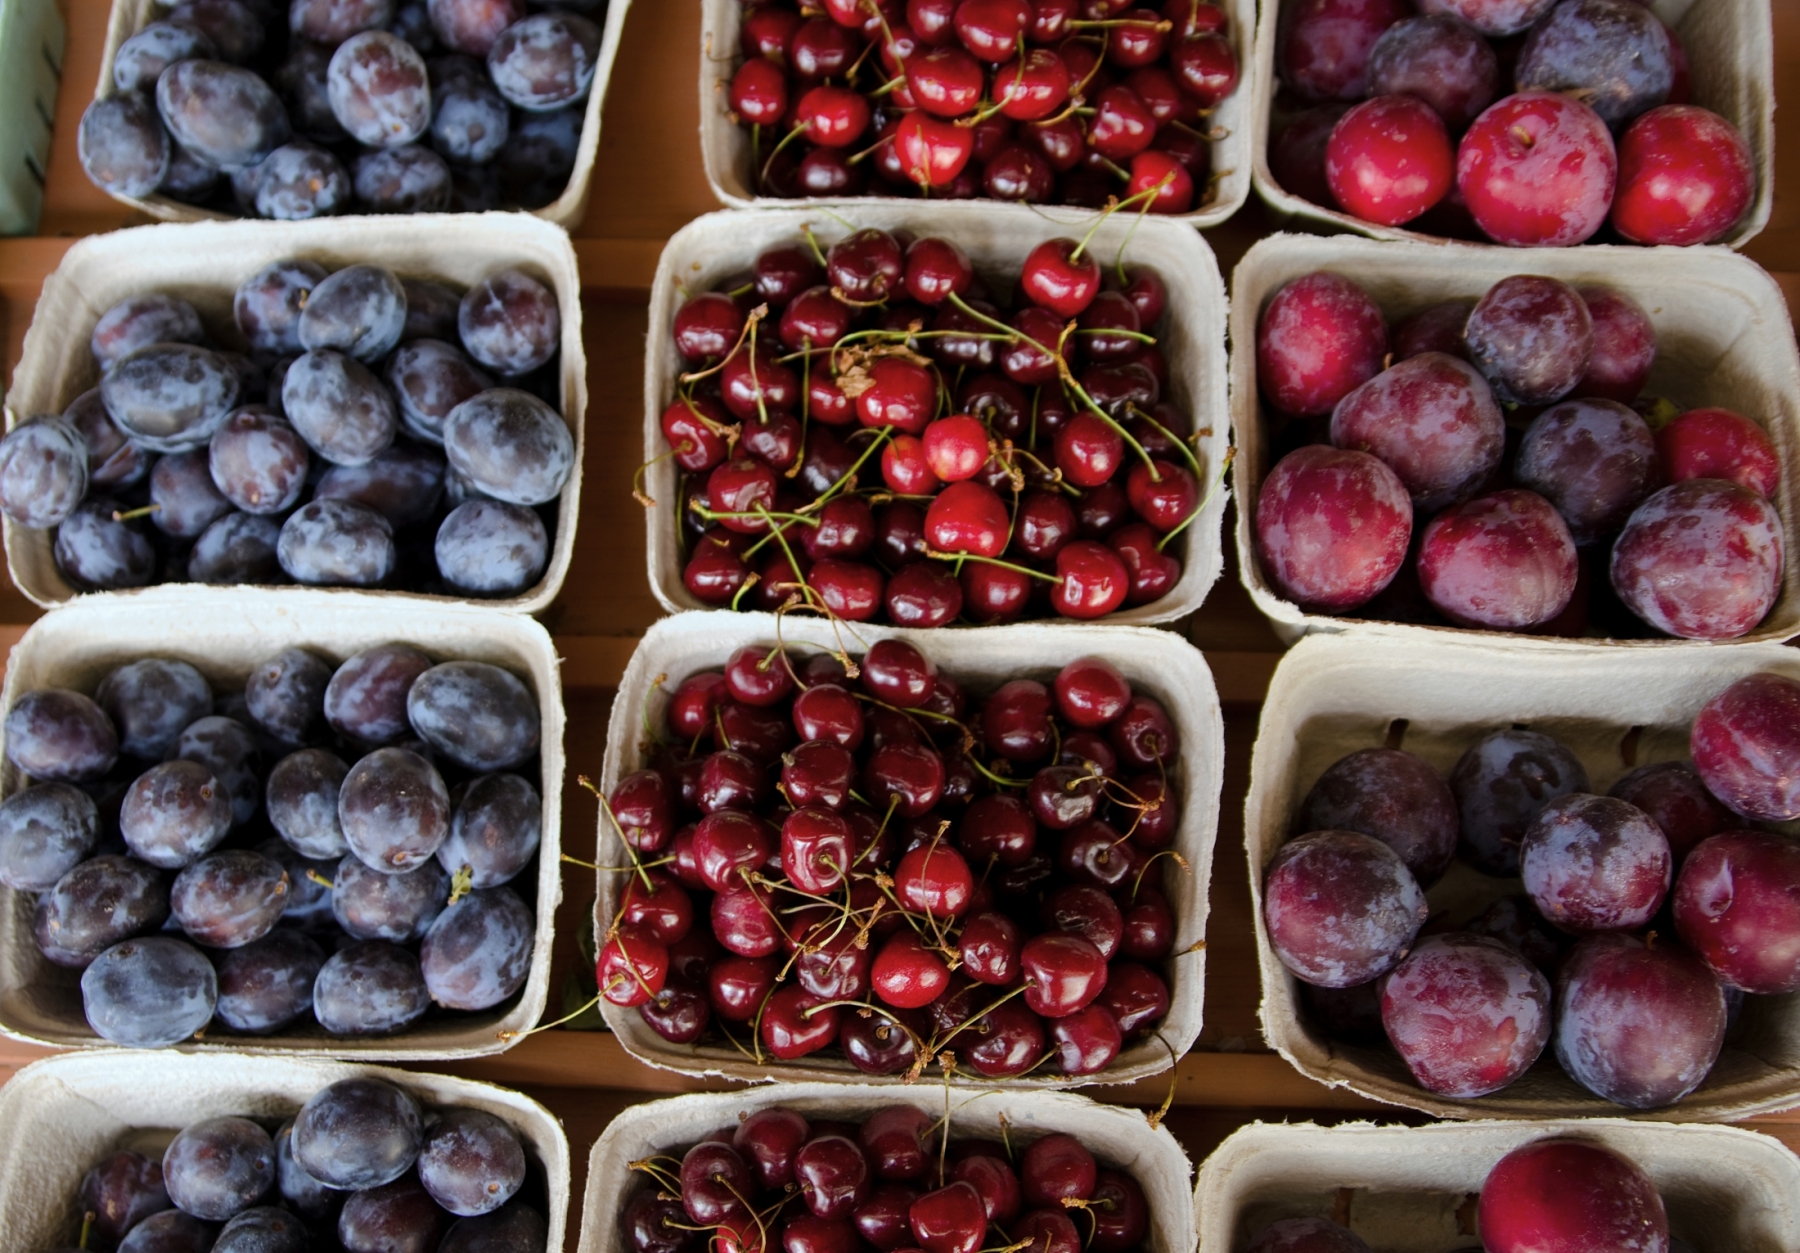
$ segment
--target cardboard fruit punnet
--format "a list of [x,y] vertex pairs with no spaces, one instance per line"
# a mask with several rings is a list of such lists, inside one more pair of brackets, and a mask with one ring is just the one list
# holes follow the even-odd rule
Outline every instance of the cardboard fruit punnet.
[[520,1135],[529,1163],[525,1192],[542,1180],[549,1250],[562,1248],[570,1187],[569,1147],[560,1123],[546,1108],[520,1093],[463,1079],[329,1060],[114,1052],[56,1057],[34,1063],[11,1078],[0,1092],[0,1248],[7,1253],[31,1253],[61,1245],[74,1247],[82,1226],[78,1189],[86,1172],[108,1153],[124,1147],[157,1158],[179,1130],[203,1119],[236,1115],[263,1122],[268,1129],[293,1116],[310,1097],[330,1084],[352,1078],[381,1079],[404,1089],[423,1106],[456,1106],[481,1110],[505,1121]]
[[1189,1183],[1193,1166],[1167,1128],[1150,1126],[1141,1110],[1103,1105],[1074,1094],[1008,1091],[946,1093],[940,1085],[925,1082],[913,1087],[884,1087],[877,1090],[827,1083],[779,1083],[733,1092],[685,1095],[633,1106],[617,1116],[591,1150],[578,1253],[621,1253],[626,1247],[619,1234],[619,1215],[630,1196],[650,1179],[630,1170],[629,1162],[659,1154],[676,1153],[754,1112],[774,1107],[793,1109],[810,1119],[857,1120],[887,1105],[908,1104],[938,1115],[949,1113],[952,1139],[1004,1139],[1016,1153],[1026,1144],[1053,1132],[1072,1133],[1101,1162],[1132,1175],[1143,1189],[1151,1213],[1146,1253],[1191,1253],[1195,1246],[1195,1217]]
[[[554,911],[561,896],[560,831],[564,717],[557,658],[549,634],[531,617],[451,604],[434,606],[431,613],[366,597],[224,588],[189,594],[146,594],[126,603],[110,597],[88,597],[41,618],[10,653],[0,703],[9,709],[26,691],[59,686],[90,694],[109,670],[128,661],[160,656],[187,661],[209,679],[218,695],[240,689],[254,665],[288,647],[303,647],[337,664],[360,649],[391,642],[407,643],[436,661],[471,660],[495,664],[523,680],[540,706],[540,771],[531,781],[544,799],[534,885],[522,878],[513,884],[535,911],[535,932],[529,973],[520,994],[492,1009],[478,1012],[432,1011],[407,1031],[388,1037],[330,1036],[313,1022],[260,1037],[221,1032],[177,1047],[184,1051],[354,1056],[369,1059],[438,1060],[501,1053],[514,1042],[501,1034],[527,1031],[539,1021],[547,1001]],[[39,953],[32,935],[34,895],[0,887],[0,1031],[15,1039],[59,1047],[98,1047],[117,1051],[94,1034],[83,1015],[78,972],[53,965]],[[0,768],[0,795],[17,792],[24,780],[10,761]]]
[[[301,223],[240,221],[154,226],[91,236],[72,246],[43,286],[6,401],[7,429],[37,414],[59,413],[99,380],[88,342],[95,323],[114,304],[130,296],[158,293],[182,297],[196,307],[209,334],[223,349],[240,350],[245,344],[233,317],[233,296],[239,284],[273,261],[312,259],[331,271],[354,264],[384,265],[404,278],[429,279],[463,290],[498,270],[516,267],[552,289],[561,314],[560,411],[575,439],[575,466],[561,494],[547,567],[537,583],[519,596],[476,603],[523,613],[540,612],[554,598],[568,572],[579,511],[587,389],[580,302],[581,285],[575,255],[564,230],[524,214],[496,214],[326,219]],[[81,594],[64,579],[53,558],[53,531],[26,528],[6,517],[4,527],[8,566],[15,584],[38,605],[51,607]],[[440,604],[468,598],[431,597]]]
[[[1070,660],[1095,654],[1117,665],[1136,691],[1154,696],[1166,706],[1182,741],[1177,786],[1182,818],[1170,847],[1184,855],[1189,870],[1167,869],[1163,885],[1176,919],[1173,955],[1161,967],[1171,991],[1170,1011],[1158,1030],[1168,1049],[1154,1037],[1126,1045],[1112,1065],[1098,1074],[1078,1077],[1038,1076],[994,1082],[959,1073],[958,1083],[1041,1088],[1124,1083],[1165,1071],[1191,1047],[1201,1028],[1205,952],[1182,953],[1205,936],[1210,878],[1224,759],[1222,720],[1216,691],[1202,655],[1174,633],[1130,628],[1013,626],[952,633],[845,624],[842,644],[856,657],[881,638],[909,641],[972,693],[984,692],[1014,678],[1048,681]],[[768,614],[683,614],[661,620],[647,632],[627,667],[612,709],[600,786],[605,795],[644,761],[640,746],[645,725],[662,727],[668,694],[692,673],[721,667],[739,646],[774,646],[777,622]],[[673,1045],[656,1035],[636,1012],[601,1002],[606,1022],[629,1052],[650,1065],[691,1075],[718,1075],[741,1080],[787,1079],[897,1085],[900,1077],[866,1077],[842,1057],[817,1054],[797,1062],[755,1062],[725,1044]],[[800,655],[839,647],[831,626],[819,619],[788,616],[780,622],[780,637]],[[597,932],[603,936],[616,910],[620,876],[603,871],[598,876]],[[601,865],[625,864],[624,846],[602,811],[598,845]]]
[[[686,558],[676,533],[677,473],[660,426],[661,413],[675,398],[683,367],[670,332],[675,314],[685,300],[749,271],[758,255],[773,246],[802,243],[809,228],[824,251],[857,229],[907,230],[918,237],[939,236],[960,245],[983,276],[1009,290],[1029,253],[1043,241],[1085,232],[1021,207],[979,202],[902,203],[871,201],[844,207],[843,213],[815,208],[772,209],[751,214],[721,211],[695,220],[673,236],[662,253],[652,289],[644,393],[644,452],[647,494],[655,500],[646,525],[651,589],[667,611],[707,608],[682,582]],[[1092,238],[1093,254],[1110,268],[1123,247],[1126,263],[1154,269],[1163,279],[1169,295],[1162,346],[1171,366],[1166,398],[1187,413],[1201,438],[1197,448],[1203,509],[1172,546],[1184,563],[1180,579],[1168,595],[1147,605],[1123,608],[1101,620],[1110,624],[1150,625],[1182,617],[1200,606],[1222,569],[1222,523],[1227,495],[1219,474],[1229,443],[1225,382],[1226,293],[1212,252],[1199,235],[1183,226],[1121,213],[1104,223]],[[864,483],[881,482],[873,456],[858,474]],[[1044,623],[1070,622],[1051,616]]]
[[[1718,113],[1737,127],[1749,148],[1758,179],[1755,194],[1739,223],[1718,242],[1739,249],[1767,226],[1771,214],[1775,180],[1773,111],[1775,107],[1772,18],[1770,0],[1657,0],[1647,5],[1674,30],[1685,49],[1692,72],[1692,103]],[[1382,240],[1418,241],[1460,248],[1502,248],[1489,242],[1454,239],[1406,228],[1381,226],[1340,211],[1333,205],[1318,205],[1282,187],[1271,172],[1268,153],[1277,130],[1272,117],[1280,85],[1277,64],[1282,1],[1272,0],[1261,10],[1250,77],[1249,127],[1256,193],[1283,219],[1295,218],[1336,231],[1348,230]],[[1511,80],[1503,74],[1498,99],[1511,94]],[[1534,259],[1554,249],[1527,250]]]
[[[1553,277],[1578,287],[1594,283],[1616,288],[1640,303],[1658,333],[1657,358],[1644,394],[1668,397],[1685,409],[1716,405],[1733,410],[1765,427],[1782,463],[1781,484],[1772,503],[1782,520],[1785,563],[1779,597],[1762,624],[1733,643],[1788,639],[1800,633],[1800,356],[1783,295],[1771,277],[1753,262],[1723,250],[1598,248],[1449,250],[1423,244],[1281,234],[1257,242],[1233,271],[1231,405],[1237,456],[1231,469],[1237,502],[1236,540],[1240,580],[1285,643],[1315,632],[1399,633],[1551,644],[1549,637],[1398,623],[1306,611],[1270,585],[1260,569],[1253,524],[1260,487],[1275,462],[1270,423],[1259,400],[1256,358],[1257,328],[1263,311],[1277,290],[1295,278],[1321,269],[1359,283],[1382,309],[1390,325],[1432,304],[1456,298],[1477,299],[1501,279],[1522,273]],[[1656,650],[1707,645],[1662,637],[1606,641],[1609,647]]]
[[1671,1235],[1717,1253],[1778,1253],[1800,1247],[1800,1160],[1773,1137],[1726,1127],[1594,1119],[1573,1122],[1436,1124],[1417,1127],[1253,1123],[1233,1133],[1202,1164],[1196,1189],[1200,1253],[1234,1253],[1270,1223],[1286,1218],[1322,1217],[1343,1223],[1382,1253],[1439,1253],[1451,1249],[1479,1249],[1472,1200],[1499,1159],[1516,1148],[1551,1137],[1577,1139],[1604,1146],[1630,1158],[1651,1177],[1665,1203]]
[[[563,193],[548,205],[527,213],[566,230],[579,224],[585,214],[600,137],[604,101],[632,0],[608,0],[601,22],[602,35],[593,82],[587,98],[575,164]],[[113,0],[94,98],[103,99],[119,93],[113,77],[113,60],[121,44],[148,23],[166,15],[167,6],[159,0]],[[228,216],[158,194],[140,198],[108,193],[118,200],[161,220],[171,222],[230,220]],[[381,216],[352,214],[314,220],[323,223],[337,223],[342,231],[345,221],[380,221]],[[442,240],[433,227],[420,232]],[[276,8],[285,18],[285,9]]]
[[[1303,1005],[1301,987],[1272,950],[1263,919],[1263,871],[1280,846],[1295,834],[1296,814],[1313,783],[1335,761],[1354,750],[1392,745],[1393,733],[1404,734],[1400,745],[1448,775],[1464,751],[1483,734],[1517,724],[1551,735],[1581,758],[1594,793],[1602,794],[1634,766],[1688,758],[1689,724],[1704,705],[1736,680],[1765,670],[1800,679],[1800,652],[1771,644],[1654,654],[1572,645],[1530,648],[1511,642],[1355,634],[1308,638],[1285,655],[1270,684],[1252,760],[1244,823],[1263,995],[1261,1018],[1266,1041],[1307,1077],[1447,1119],[1629,1117],[1683,1122],[1733,1120],[1800,1105],[1800,994],[1748,997],[1712,1072],[1695,1092],[1671,1107],[1637,1114],[1592,1094],[1565,1075],[1555,1061],[1553,1038],[1535,1067],[1502,1091],[1470,1101],[1439,1097],[1418,1086],[1397,1054],[1384,1044],[1361,1046],[1331,1040],[1311,1021]],[[1459,861],[1426,893],[1434,916],[1460,927],[1498,898],[1523,893],[1520,880],[1489,878]]]
[[[742,59],[740,33],[743,5],[737,0],[703,0],[699,82],[701,150],[707,177],[715,195],[730,208],[759,208],[823,203],[842,206],[913,204],[913,197],[873,195],[802,201],[761,196],[754,189],[756,172],[752,167],[751,134],[729,115],[729,86]],[[1202,229],[1222,224],[1245,204],[1250,190],[1254,122],[1253,43],[1257,21],[1255,0],[1219,0],[1229,22],[1225,32],[1235,52],[1241,75],[1235,90],[1205,119],[1216,135],[1212,144],[1213,197],[1189,213],[1168,219]],[[1068,224],[1091,219],[1094,210],[1077,205],[1031,205],[1032,210]],[[987,200],[971,202],[989,210],[1007,203]],[[775,139],[765,134],[763,141],[764,161]],[[1207,188],[1196,182],[1197,201]],[[872,185],[881,185],[871,170]]]

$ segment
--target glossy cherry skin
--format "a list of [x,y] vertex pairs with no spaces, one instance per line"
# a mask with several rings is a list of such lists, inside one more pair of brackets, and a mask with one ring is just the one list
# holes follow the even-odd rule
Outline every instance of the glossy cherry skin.
[[937,411],[937,380],[930,370],[910,360],[894,357],[882,357],[869,366],[870,386],[856,398],[855,405],[859,419],[864,426],[873,427],[891,426],[906,434],[919,436]]
[[708,999],[714,1013],[728,1022],[746,1022],[752,1020],[775,985],[780,963],[771,958],[750,958],[728,955],[715,961],[707,971]]
[[902,118],[895,132],[893,146],[894,154],[908,180],[922,189],[949,188],[963,174],[973,154],[974,137],[970,130],[950,121],[913,111]]
[[1109,741],[1123,763],[1143,769],[1172,766],[1180,747],[1179,734],[1165,707],[1153,697],[1141,693],[1133,696],[1120,716],[1108,728]]
[[1039,761],[1049,756],[1055,733],[1052,700],[1048,689],[1036,680],[1016,679],[1004,684],[992,694],[983,710],[982,736],[990,749],[1011,761],[1021,763]]
[[918,744],[892,743],[880,746],[869,757],[864,770],[865,791],[871,803],[885,810],[892,799],[896,814],[902,817],[919,817],[930,811],[942,797],[945,780],[944,759],[931,748]]
[[1121,557],[1106,545],[1094,541],[1078,540],[1067,545],[1057,553],[1056,572],[1060,581],[1051,594],[1052,607],[1062,616],[1080,619],[1096,619],[1116,610],[1124,603],[1130,583],[1130,576]]
[[923,707],[932,697],[938,675],[936,664],[915,646],[900,640],[886,638],[871,646],[862,660],[860,682],[864,689],[879,700],[904,709]]
[[776,905],[768,888],[745,882],[718,892],[712,900],[709,913],[713,933],[723,947],[739,956],[753,958],[765,957],[777,951],[783,945],[784,935],[775,912]]
[[803,891],[819,895],[830,893],[842,883],[854,857],[851,832],[847,822],[829,809],[806,806],[791,812],[783,822],[780,845],[783,870],[794,885]]
[[[862,1073],[884,1075],[904,1072],[914,1064],[918,1051],[915,1039],[898,1021],[875,1014],[866,1019],[851,1013],[840,1028],[840,1041],[847,1059]],[[906,1242],[903,1238],[895,1247]]]
[[764,1047],[779,1060],[795,1060],[820,1050],[835,1042],[841,1025],[842,1010],[834,1005],[825,1009],[823,1001],[796,984],[779,988],[770,996],[763,1010],[759,1028],[760,1039]]
[[1112,662],[1096,656],[1086,656],[1067,663],[1057,675],[1053,687],[1057,710],[1064,720],[1079,728],[1096,729],[1103,727],[1123,713],[1132,695],[1130,683]]
[[801,806],[820,806],[834,810],[840,808],[849,798],[856,779],[856,761],[850,750],[833,740],[808,740],[783,757],[782,789],[790,803]]
[[914,932],[903,930],[892,936],[877,953],[871,971],[871,982],[876,995],[883,1002],[901,1009],[917,1009],[929,1004],[941,994],[949,984],[949,972],[942,958],[927,948]]
[[961,854],[947,844],[915,848],[904,855],[893,872],[896,897],[906,910],[939,918],[957,918],[967,911],[974,892],[974,880],[968,864]]
[[1116,552],[1127,569],[1130,583],[1125,602],[1129,606],[1149,604],[1168,594],[1179,582],[1182,572],[1181,563],[1175,556],[1159,547],[1161,537],[1146,524],[1135,523],[1120,528],[1107,537],[1106,544]]
[[1020,282],[1025,294],[1035,303],[1066,319],[1079,317],[1101,289],[1101,266],[1092,253],[1084,252],[1077,256],[1078,241],[1061,238],[1046,241],[1033,249],[1024,262]]
[[1170,990],[1162,977],[1149,967],[1128,961],[1119,961],[1110,965],[1107,987],[1095,1003],[1105,1005],[1127,1037],[1140,1029],[1151,1027],[1167,1014],[1170,1003]]
[[721,810],[705,816],[694,830],[694,859],[697,872],[707,887],[716,892],[722,892],[740,883],[740,871],[754,871],[765,864],[776,846],[766,823],[754,815],[737,810]]
[[738,1124],[733,1136],[734,1147],[753,1164],[759,1184],[765,1189],[778,1190],[792,1184],[794,1156],[811,1135],[807,1119],[795,1111],[780,1106],[755,1111]]
[[[1123,1034],[1119,1025],[1107,1008],[1097,1002],[1066,1016],[1052,1019],[1047,1024],[1058,1067],[1067,1075],[1090,1075],[1104,1071],[1116,1058],[1122,1046]],[[1092,1247],[1098,1248],[1097,1238]]]
[[910,1180],[922,1177],[936,1155],[934,1128],[936,1120],[924,1110],[912,1105],[899,1104],[879,1108],[867,1116],[859,1131],[858,1138],[875,1176],[883,1181]]
[[685,889],[665,872],[646,871],[651,886],[646,889],[642,878],[634,875],[629,878],[620,899],[620,923],[665,946],[678,942],[688,934],[694,917],[692,900]]
[[1005,550],[1011,526],[1011,517],[1005,503],[993,489],[973,480],[949,485],[934,498],[926,512],[925,541],[936,551],[984,557],[997,557]]
[[982,1152],[963,1157],[952,1165],[949,1174],[952,1180],[971,1184],[980,1196],[989,1222],[1008,1227],[1022,1210],[1022,1190],[1016,1173],[1004,1158],[987,1152]]
[[1037,841],[1037,823],[1029,808],[1014,795],[996,794],[978,798],[971,804],[960,822],[957,834],[958,844],[972,864],[985,867],[990,858],[1003,866],[1020,866],[1033,855]]
[[1085,1007],[1100,995],[1106,983],[1106,963],[1096,946],[1081,937],[1065,933],[1049,933],[1032,937],[1021,949],[1020,963],[1027,989],[1023,999],[1032,1012],[1051,1018],[1063,1016]]
[[1007,986],[1017,978],[1019,971],[1019,955],[1023,940],[1019,927],[1002,913],[985,912],[969,916],[958,939],[963,972],[978,982],[995,986]]
[[868,1162],[855,1142],[840,1135],[823,1135],[810,1140],[797,1152],[794,1162],[794,1175],[802,1198],[813,1214],[827,1220],[847,1218],[868,1195],[870,1178]]
[[596,977],[603,996],[609,1003],[626,1008],[639,1006],[653,998],[663,987],[668,974],[669,960],[666,946],[649,934],[634,929],[621,930],[606,941],[598,953]]
[[919,1197],[909,1208],[908,1215],[910,1228],[919,1246],[927,1253],[973,1253],[980,1248],[987,1226],[986,1208],[980,1195],[971,1183],[951,1182],[944,1187]]
[[744,1158],[732,1146],[714,1141],[703,1141],[687,1151],[682,1160],[680,1171],[681,1201],[689,1217],[697,1224],[716,1225],[727,1217],[745,1212],[746,1199],[754,1194],[754,1176]]
[[[1045,1051],[1045,1037],[1042,1019],[1015,1000],[993,1008],[981,1017],[971,1031],[960,1037],[970,1068],[984,1077],[998,1079],[1021,1075],[1039,1063]],[[1076,1238],[1066,1253],[1078,1253],[1080,1241]],[[973,1043],[966,1043],[969,1035],[976,1037]],[[1015,1238],[1024,1239],[1026,1234],[1020,1232]]]
[[1073,1135],[1059,1132],[1045,1136],[1027,1147],[1020,1160],[1019,1171],[1024,1202],[1031,1206],[1059,1207],[1064,1199],[1085,1200],[1090,1196],[1097,1180],[1098,1167],[1090,1151]]
[[860,704],[842,688],[830,685],[820,685],[798,694],[792,707],[794,727],[805,740],[829,740],[853,752],[862,744],[865,732],[865,721]]

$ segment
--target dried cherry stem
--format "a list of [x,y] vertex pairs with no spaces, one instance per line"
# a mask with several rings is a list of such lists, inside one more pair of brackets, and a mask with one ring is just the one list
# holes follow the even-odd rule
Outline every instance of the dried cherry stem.
[[1171,849],[1163,849],[1152,854],[1147,858],[1136,879],[1133,886],[1133,900],[1141,885],[1144,877],[1157,859],[1167,857],[1173,860],[1186,873],[1191,873],[1191,866],[1187,859],[1178,851]]
[[1172,1047],[1159,1031],[1154,1036],[1163,1045],[1170,1055],[1171,1061],[1169,1086],[1164,1099],[1156,1111],[1146,1115],[1147,1122],[1153,1130],[1158,1128],[1171,1109],[1176,1096],[1178,1076],[1177,1071],[1179,1059]]
[[742,597],[753,587],[761,581],[761,576],[756,572],[749,572],[744,583],[734,595],[731,604],[732,611],[738,610]]
[[665,1161],[674,1163],[679,1167],[678,1159],[665,1155],[656,1155],[627,1163],[628,1169],[648,1174],[660,1184],[678,1194],[680,1190],[679,1173],[672,1174],[656,1163]]
[[1223,488],[1227,474],[1236,454],[1235,445],[1227,449],[1207,494],[1190,514],[1157,541],[1156,548],[1159,553],[1172,540],[1190,525],[1207,507],[1216,494]]
[[758,322],[768,315],[769,309],[766,303],[756,307],[747,315],[746,324],[732,350],[716,364],[702,371],[684,373],[678,376],[678,383],[687,384],[701,381],[721,371],[737,354],[743,347]]
[[576,776],[578,785],[589,791],[596,797],[603,813],[612,824],[617,832],[622,846],[625,850],[633,869],[639,876],[647,892],[654,892],[654,886],[612,809],[609,800],[604,794],[585,774]]
[[504,1030],[496,1033],[496,1038],[502,1042],[509,1042],[561,1026],[579,1017],[591,1009],[597,1008],[601,999],[601,994],[597,992],[594,997],[588,1000],[575,1010],[555,1020],[540,1024],[524,1031],[514,1031]]

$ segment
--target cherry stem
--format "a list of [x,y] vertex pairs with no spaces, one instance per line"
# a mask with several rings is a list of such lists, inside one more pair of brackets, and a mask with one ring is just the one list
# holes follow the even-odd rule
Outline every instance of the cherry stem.
[[[1157,185],[1135,194],[1123,200],[1111,200],[1070,255],[1070,261],[1078,260],[1093,237],[1110,216],[1140,200],[1150,203],[1154,198],[1172,179],[1172,174],[1167,176]],[[1115,164],[1114,171],[1123,174]]]
[[1159,1031],[1154,1033],[1157,1040],[1165,1047],[1171,1057],[1170,1080],[1168,1089],[1162,1102],[1156,1111],[1145,1116],[1152,1130],[1159,1128],[1162,1121],[1172,1108],[1176,1096],[1178,1075],[1177,1070],[1179,1059],[1173,1048]]
[[996,558],[975,554],[945,552],[926,546],[922,549],[927,557],[960,564],[966,560],[1005,568],[1038,579],[1059,585],[1064,581],[1062,577],[1031,569],[1026,566]]
[[1126,19],[1075,20],[1068,23],[1069,30],[1105,29],[1125,27],[1140,27],[1163,33],[1167,33],[1173,30],[1173,23],[1167,19],[1159,20],[1124,18]]
[[806,132],[807,128],[804,124],[800,124],[784,136],[771,151],[761,168],[758,179],[758,186],[765,189],[768,185],[770,172],[776,157],[791,143]]
[[685,373],[679,376],[678,381],[683,384],[689,384],[703,380],[722,370],[735,357],[751,334],[756,324],[769,313],[767,304],[762,304],[753,309],[747,316],[745,325],[731,351],[715,365],[702,371]]
[[633,498],[645,508],[654,508],[658,502],[645,491],[645,476],[649,468],[664,460],[693,450],[693,444],[684,437],[680,444],[639,465],[634,473],[631,494]]
[[977,1013],[964,1020],[939,1041],[934,1035],[932,1047],[934,1053],[941,1050],[959,1035],[995,1009],[1027,991],[1029,986],[1023,982],[1020,986],[1004,994],[1000,998]]
[[1155,546],[1158,552],[1163,551],[1167,544],[1190,525],[1208,506],[1213,498],[1223,487],[1227,473],[1235,457],[1236,448],[1228,447],[1219,469],[1207,494],[1190,514],[1160,539]]
[[1135,417],[1150,426],[1170,442],[1176,445],[1197,479],[1202,476],[1203,471],[1198,457],[1187,440],[1180,437],[1153,416],[1134,405],[1129,405],[1129,412]]
[[[648,1174],[665,1188],[678,1194],[681,1190],[678,1175],[673,1175],[664,1168],[655,1164],[658,1159],[653,1157],[638,1160],[628,1163],[628,1169]],[[674,1161],[673,1157],[664,1160]]]
[[603,813],[615,828],[632,867],[639,876],[647,892],[654,892],[655,888],[612,809],[607,797],[586,775],[577,775],[577,784],[589,791],[596,797]]
[[579,1017],[591,1009],[597,1009],[601,998],[600,993],[596,995],[573,1011],[553,1021],[540,1024],[526,1031],[501,1031],[496,1033],[499,1041],[508,1042],[561,1026]]

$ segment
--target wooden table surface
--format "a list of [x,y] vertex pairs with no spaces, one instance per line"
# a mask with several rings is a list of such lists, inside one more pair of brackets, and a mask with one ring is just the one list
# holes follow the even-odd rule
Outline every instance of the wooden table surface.
[[[589,210],[572,234],[581,269],[590,395],[582,516],[566,591],[543,615],[564,661],[570,775],[599,772],[612,690],[638,637],[660,614],[645,577],[642,512],[629,495],[640,454],[642,357],[650,283],[666,238],[696,216],[719,209],[701,170],[697,128],[699,5],[695,0],[638,0],[628,20],[610,91]],[[1202,610],[1178,626],[1206,653],[1225,703],[1227,755],[1223,810],[1212,883],[1204,1031],[1199,1046],[1178,1066],[1170,1125],[1197,1164],[1225,1135],[1250,1120],[1405,1119],[1410,1115],[1307,1081],[1263,1044],[1257,1018],[1259,995],[1240,820],[1258,708],[1282,648],[1239,586],[1228,543],[1227,569]],[[76,159],[76,125],[97,81],[108,0],[61,0],[70,30],[39,236],[0,240],[0,350],[8,382],[43,281],[76,237],[145,221],[89,184]],[[492,1059],[419,1067],[516,1086],[542,1101],[565,1122],[576,1167],[572,1193],[579,1208],[588,1149],[611,1118],[627,1104],[709,1085],[653,1070],[630,1059],[608,1034],[549,1030]],[[1773,274],[1800,309],[1800,154],[1778,148],[1774,210],[1769,228],[1744,250]],[[1227,276],[1246,247],[1278,226],[1254,197],[1229,223],[1205,234]],[[1800,0],[1773,0],[1777,95],[1800,81]],[[594,891],[591,874],[570,865],[558,931],[554,989],[575,955],[573,935]],[[597,814],[592,796],[572,786],[564,796],[564,847],[572,856],[591,857]],[[40,612],[0,575],[0,649],[9,648]],[[1088,1090],[1099,1099],[1155,1107],[1169,1090],[1168,1076],[1131,1087]],[[1800,1150],[1800,1111],[1746,1123]],[[0,1039],[0,1079],[46,1052]],[[568,1249],[575,1249],[580,1214],[571,1212]]]

